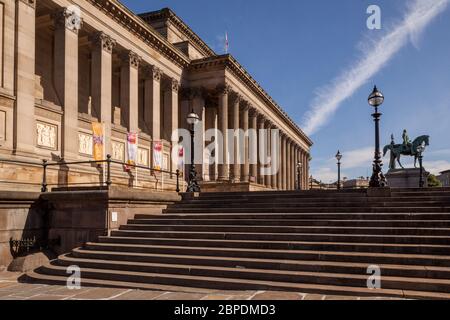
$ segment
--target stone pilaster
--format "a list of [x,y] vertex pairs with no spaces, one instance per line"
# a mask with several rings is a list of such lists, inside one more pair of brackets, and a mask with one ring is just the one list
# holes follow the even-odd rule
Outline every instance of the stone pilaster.
[[[179,126],[178,120],[179,110],[179,100],[178,96],[180,87],[179,80],[171,78],[167,83],[164,92],[164,110],[165,114],[164,119],[164,125],[165,137],[167,141],[171,141],[172,150],[178,150],[179,134],[175,135],[176,130],[178,130]],[[177,171],[178,161],[177,157],[176,158],[171,159],[171,166],[170,170],[173,172]],[[172,156],[173,152],[170,153]]]
[[218,158],[220,162],[218,168],[219,174],[218,181],[225,181],[229,180],[229,166],[228,143],[227,131],[228,127],[228,119],[229,97],[230,87],[226,85],[218,87],[218,92],[219,99],[218,108],[218,124],[219,130],[223,136],[223,146],[219,150]]
[[34,118],[35,98],[35,17],[35,3],[31,0],[23,1],[16,1],[16,24],[21,28],[17,28],[16,45],[16,80],[16,97],[13,130],[13,145],[15,153],[30,155],[34,154],[35,138],[36,126]]
[[138,95],[139,97],[138,89],[139,85],[138,80],[138,71],[141,58],[135,53],[131,51],[122,53],[121,80],[121,93],[120,97],[122,117],[129,132],[138,132]]
[[55,22],[54,47],[54,81],[56,92],[64,111],[62,127],[62,157],[66,159],[73,159],[78,157],[78,65],[78,32],[81,27],[81,18],[77,17],[77,13],[73,12],[66,8],[62,8],[53,13],[53,17]]
[[160,105],[161,97],[160,93],[161,83],[161,71],[158,67],[154,66],[149,66],[144,68],[143,73],[144,79],[144,120],[147,125],[150,129],[150,133],[151,137],[154,142],[159,142],[161,139],[161,128],[160,123],[161,119],[160,112]]
[[111,154],[111,139],[112,107],[112,53],[114,46],[115,48],[116,41],[106,34],[102,32],[96,32],[91,38],[93,46],[92,52],[91,73],[91,84],[92,106],[94,113],[103,124],[104,126],[104,135],[106,138],[104,142],[106,154]]

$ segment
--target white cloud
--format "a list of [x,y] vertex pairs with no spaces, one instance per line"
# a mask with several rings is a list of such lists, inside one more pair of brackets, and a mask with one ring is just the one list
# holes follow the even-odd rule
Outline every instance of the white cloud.
[[423,165],[426,170],[433,174],[438,175],[442,172],[448,170],[450,170],[450,162],[445,160],[429,161],[424,160],[424,164]]
[[312,172],[312,175],[315,180],[320,181],[327,183],[333,182],[337,181],[337,172],[336,168],[324,167],[322,167]]
[[[352,169],[370,168],[373,161],[374,155],[374,147],[365,147],[363,148],[341,152],[343,156],[342,161],[341,159],[343,172],[342,172],[341,176],[351,178],[351,176],[347,176],[344,171]],[[318,169],[312,171],[313,177],[317,180],[325,182],[333,182],[337,180],[337,173],[336,160],[333,156],[325,161],[324,165],[319,167]]]
[[416,46],[420,35],[431,21],[439,14],[445,10],[450,0],[414,0],[411,6],[409,6],[406,14],[402,21],[383,36],[375,41],[371,45],[365,46],[362,57],[351,67],[346,71],[335,79],[331,84],[317,91],[316,97],[313,101],[309,111],[305,116],[302,127],[306,133],[310,135],[315,133],[321,126],[325,125],[338,108],[342,102],[353,95],[356,90],[366,83],[390,61],[400,49],[406,45],[409,39]]

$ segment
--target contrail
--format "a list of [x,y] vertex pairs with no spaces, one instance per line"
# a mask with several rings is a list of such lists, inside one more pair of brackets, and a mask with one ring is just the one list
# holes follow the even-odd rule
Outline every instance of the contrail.
[[395,54],[411,40],[415,45],[417,38],[433,19],[446,9],[450,0],[416,0],[408,7],[407,12],[402,20],[387,33],[363,51],[362,57],[352,66],[346,71],[333,80],[332,83],[319,90],[303,120],[303,126],[304,130],[308,135],[312,135],[325,125],[338,108],[342,102],[348,98],[386,65],[395,55]]

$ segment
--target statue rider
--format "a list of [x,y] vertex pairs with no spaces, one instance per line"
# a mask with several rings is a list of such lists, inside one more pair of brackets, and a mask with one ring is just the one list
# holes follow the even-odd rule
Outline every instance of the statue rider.
[[402,136],[403,138],[403,146],[405,151],[409,151],[408,150],[412,151],[412,144],[411,140],[410,140],[406,129],[405,129]]

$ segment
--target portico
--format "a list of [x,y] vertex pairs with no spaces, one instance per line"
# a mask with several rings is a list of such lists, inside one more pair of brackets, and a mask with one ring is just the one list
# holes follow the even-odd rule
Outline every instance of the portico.
[[[187,148],[185,141],[173,133],[177,128],[188,128],[184,121],[192,108],[202,119],[196,131],[196,145],[200,145],[202,152],[195,155],[200,179],[203,185],[246,185],[253,190],[295,190],[296,162],[303,162],[301,188],[307,188],[309,154],[312,142],[240,64],[230,55],[218,55],[203,42],[181,19],[168,9],[136,16],[116,0],[69,1],[65,0],[11,0],[3,3],[2,20],[3,34],[15,35],[16,43],[7,36],[2,38],[3,53],[2,66],[3,77],[0,93],[0,146],[1,156],[6,159],[20,159],[80,161],[93,159],[94,134],[92,124],[101,122],[103,129],[105,158],[110,153],[115,161],[128,161],[127,133],[138,133],[137,164],[154,169],[160,161],[162,169],[173,172],[186,163],[188,150],[178,152],[180,146]],[[10,164],[0,167],[1,187],[6,189],[11,180],[26,190],[37,188],[41,177],[30,168]],[[171,190],[175,188],[175,181],[172,175],[152,176],[141,174],[133,187]],[[81,166],[70,170],[67,182],[84,184],[97,181],[98,169]],[[113,181],[119,184],[128,182],[123,172],[116,170],[113,174]],[[55,185],[59,183],[59,171],[49,172],[49,178]],[[157,156],[154,150],[156,145],[161,146],[161,153]],[[224,134],[233,129],[234,135]]]

